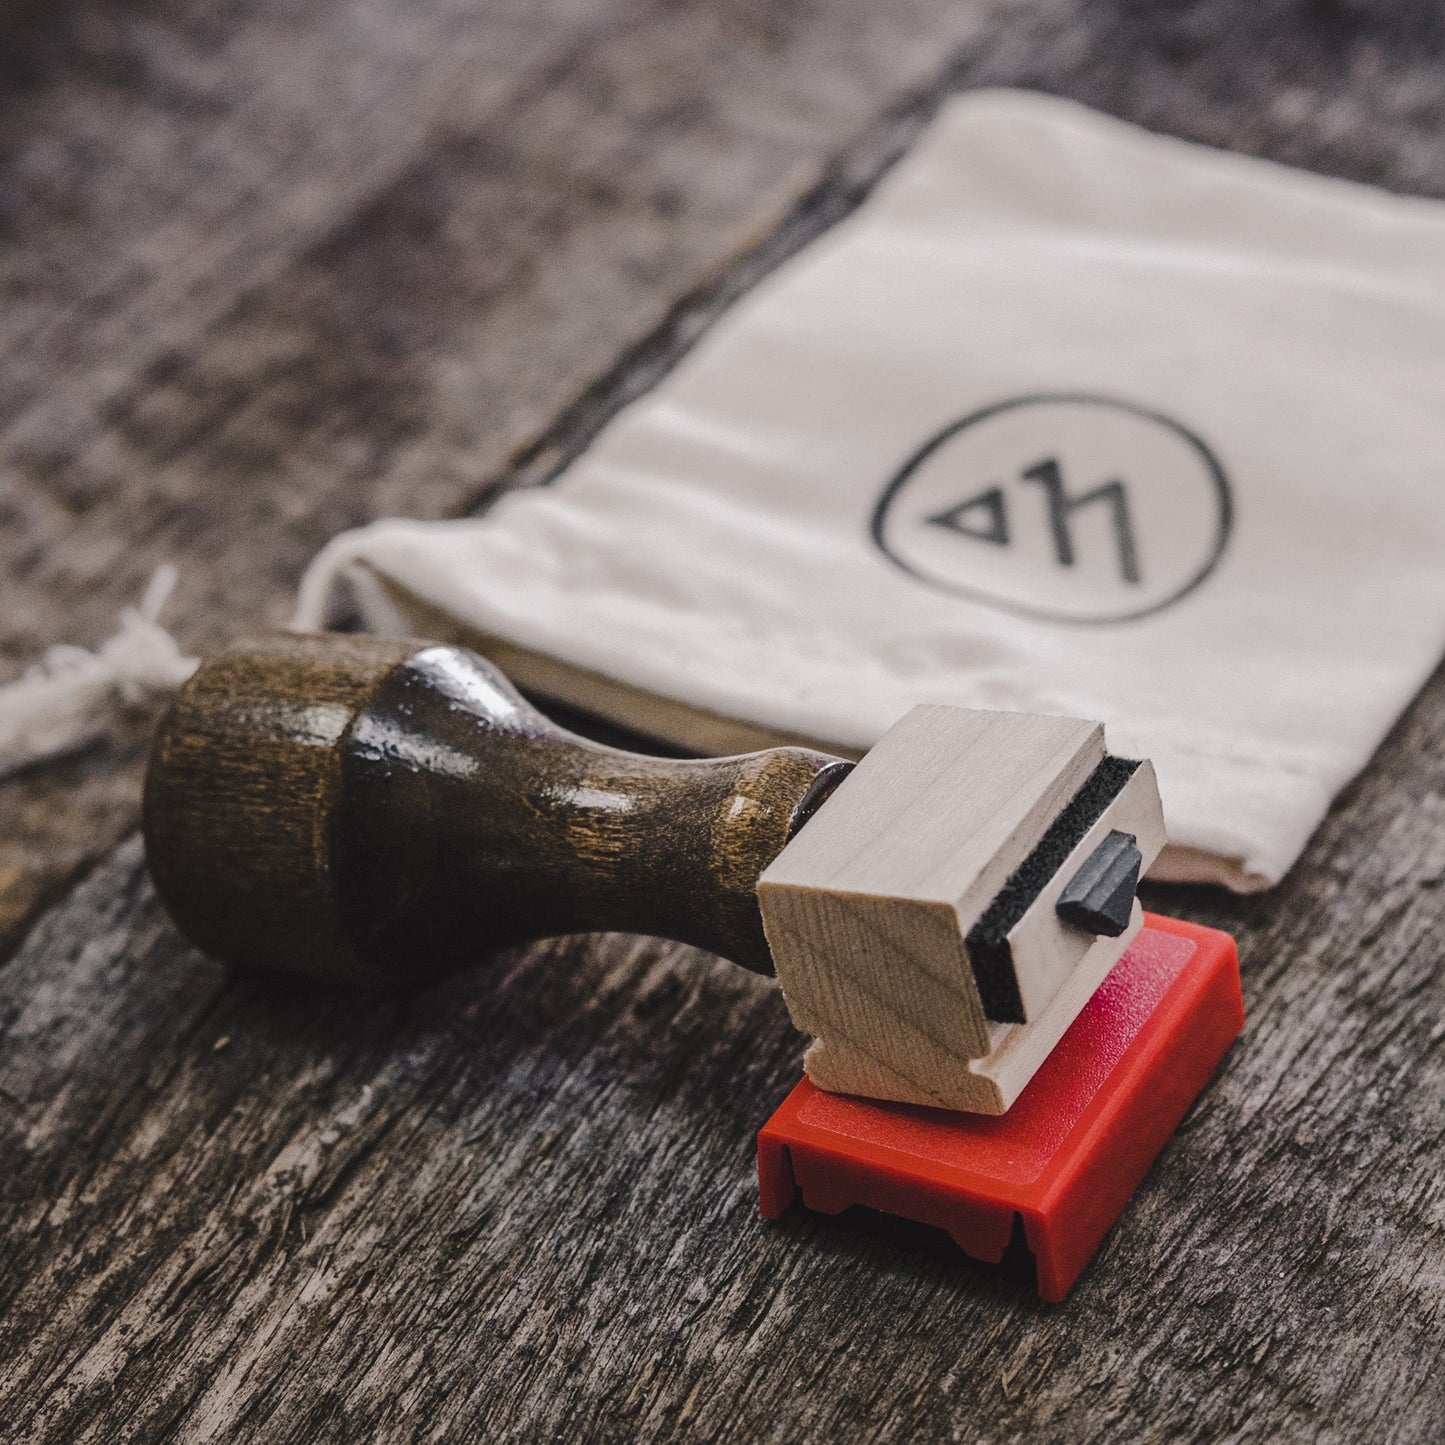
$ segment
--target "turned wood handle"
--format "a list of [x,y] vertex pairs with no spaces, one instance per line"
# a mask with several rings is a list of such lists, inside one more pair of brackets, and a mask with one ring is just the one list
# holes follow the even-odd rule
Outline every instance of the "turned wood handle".
[[274,634],[240,642],[204,664],[180,692],[159,728],[146,780],[144,826],[150,868],[159,892],[181,929],[202,949],[228,962],[341,978],[422,982],[524,940],[584,930],[650,933],[695,944],[763,973],[772,971],[755,892],[758,875],[851,767],[840,759],[795,747],[711,760],[666,760],[601,746],[558,728],[529,705],[493,666],[461,647],[359,637]]

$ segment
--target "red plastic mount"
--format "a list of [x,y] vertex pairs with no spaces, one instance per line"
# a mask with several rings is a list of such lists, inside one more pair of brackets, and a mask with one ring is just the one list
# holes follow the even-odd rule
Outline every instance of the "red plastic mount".
[[1003,1117],[972,1115],[830,1094],[802,1079],[758,1135],[760,1208],[768,1218],[778,1218],[800,1192],[807,1208],[832,1215],[856,1204],[945,1229],[970,1257],[1001,1262],[1018,1217],[1035,1260],[1039,1295],[1050,1301],[1063,1299],[1238,1033],[1244,1017],[1235,943],[1227,933],[1146,913],[1144,928],[1012,1107]]

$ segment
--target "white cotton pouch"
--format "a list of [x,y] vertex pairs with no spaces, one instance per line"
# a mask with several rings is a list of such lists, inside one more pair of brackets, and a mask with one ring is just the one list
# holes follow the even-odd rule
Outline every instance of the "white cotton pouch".
[[1112,751],[1155,760],[1171,841],[1154,875],[1259,887],[1278,880],[1440,658],[1445,631],[1445,207],[1158,137],[1053,97],[988,91],[955,99],[860,209],[736,303],[653,391],[628,407],[552,485],[511,495],[481,519],[431,523],[389,520],[336,538],[304,579],[296,623],[313,627],[349,604],[375,629],[478,637],[507,659],[539,659],[544,691],[609,698],[619,720],[687,742],[686,718],[736,719],[758,737],[805,738],[858,753],[919,701],[1103,718]]

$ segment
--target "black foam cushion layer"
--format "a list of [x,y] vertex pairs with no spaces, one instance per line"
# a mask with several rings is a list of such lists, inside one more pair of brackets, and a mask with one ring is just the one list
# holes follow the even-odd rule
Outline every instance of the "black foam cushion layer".
[[1007,937],[1047,882],[1054,876],[1140,766],[1139,761],[1109,756],[1102,760],[1040,838],[1038,843],[1006,882],[967,935],[966,944],[986,1016],[995,1022],[1020,1023],[1026,1021]]

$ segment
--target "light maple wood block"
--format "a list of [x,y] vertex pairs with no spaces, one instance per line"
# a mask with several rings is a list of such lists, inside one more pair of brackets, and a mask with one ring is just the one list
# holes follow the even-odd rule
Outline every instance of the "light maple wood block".
[[1039,1020],[1023,1025],[990,1024],[988,1050],[982,1057],[964,1060],[939,1047],[934,1040],[897,1037],[896,1046],[914,1049],[903,1072],[889,1067],[872,1053],[839,1035],[815,1041],[805,1057],[805,1070],[816,1085],[827,1090],[993,1115],[1007,1111],[1142,928],[1142,909],[1136,899],[1129,926],[1119,938],[1096,938]]
[[971,930],[1106,757],[1101,725],[1076,719],[922,706],[892,728],[762,875],[757,891],[770,947],[793,1021],[818,1039],[807,1056],[808,1074],[824,1089],[995,1114],[1007,1108],[1138,930],[1138,909],[1122,937],[1097,938],[1058,919],[1054,904],[1077,866],[1112,828],[1135,833],[1147,858],[1158,852],[1163,836],[1152,769],[1142,764],[1091,820],[1058,869],[1044,874],[1032,903],[1008,932],[1007,945],[1029,1021],[1010,1025],[987,1018],[967,941]]

